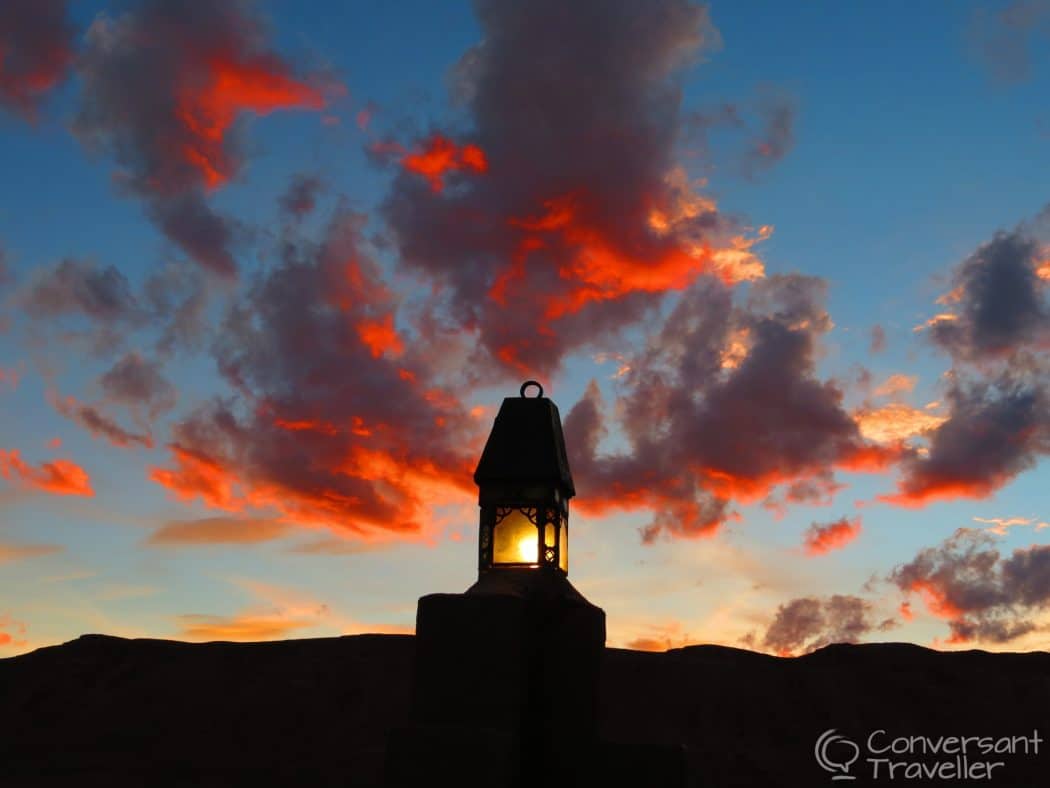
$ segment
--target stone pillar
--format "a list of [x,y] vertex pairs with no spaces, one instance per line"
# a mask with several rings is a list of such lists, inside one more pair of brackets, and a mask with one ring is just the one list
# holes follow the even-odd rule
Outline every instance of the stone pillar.
[[550,786],[586,785],[597,740],[598,680],[605,639],[605,613],[578,595],[541,596],[516,593],[480,593],[473,591],[463,594],[432,594],[418,600],[412,725],[393,735],[387,761],[388,786],[417,786],[429,784],[508,786],[531,784]]

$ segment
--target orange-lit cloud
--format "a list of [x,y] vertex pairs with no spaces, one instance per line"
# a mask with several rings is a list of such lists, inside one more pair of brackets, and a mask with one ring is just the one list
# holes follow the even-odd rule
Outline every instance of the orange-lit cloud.
[[388,314],[377,320],[362,320],[357,327],[358,333],[363,343],[367,345],[374,358],[387,354],[395,356],[400,355],[403,351],[403,345],[400,337],[394,326],[394,319],[392,314]]
[[231,324],[216,349],[216,363],[245,401],[237,403],[214,401],[184,416],[174,427],[168,463],[149,469],[149,477],[183,501],[198,500],[222,512],[310,527],[325,527],[357,539],[424,538],[435,528],[430,512],[435,505],[464,500],[472,493],[472,463],[481,435],[478,423],[453,393],[434,383],[430,370],[431,359],[414,346],[403,346],[395,329],[397,298],[384,284],[378,267],[369,259],[360,237],[362,218],[338,207],[321,243],[287,244],[287,258],[238,304],[239,314],[253,317]]
[[849,519],[845,517],[826,524],[813,523],[803,536],[803,547],[806,554],[812,556],[822,555],[835,550],[840,549],[856,539],[861,534],[862,526],[860,517]]
[[240,162],[230,156],[225,145],[226,133],[239,115],[247,110],[261,116],[280,109],[304,108],[317,110],[325,107],[325,99],[320,91],[292,77],[283,62],[271,56],[250,57],[235,51],[196,51],[189,49],[184,64],[186,82],[177,87],[175,114],[187,141],[172,154],[183,157],[188,165],[198,170],[206,186],[213,189],[225,184],[237,171]]
[[427,181],[434,192],[440,193],[444,187],[444,177],[451,172],[465,172],[484,175],[488,170],[488,161],[482,149],[471,143],[459,145],[441,134],[434,134],[417,149],[404,155],[401,159],[401,165],[406,170],[421,176]]
[[319,110],[345,89],[322,77],[298,77],[286,60],[269,48],[264,22],[251,3],[187,3],[176,0],[150,0],[114,18],[100,14],[88,29],[78,66],[82,87],[79,110],[72,126],[85,146],[110,153],[120,169],[116,179],[125,191],[145,199],[150,216],[166,236],[203,268],[230,278],[237,271],[233,250],[238,234],[238,224],[214,211],[206,196],[240,174],[247,156],[239,119],[248,114],[266,115],[279,110],[300,109]]
[[254,605],[232,615],[185,614],[178,617],[181,636],[191,640],[202,641],[220,640],[249,642],[254,641],[282,639],[306,629],[317,628],[333,629],[342,634],[354,634],[364,632],[411,633],[411,627],[382,625],[368,626],[342,616],[327,604],[299,591],[267,583],[245,579],[232,579],[231,583],[254,600]]
[[152,533],[147,541],[149,545],[160,546],[232,544],[252,544],[274,540],[286,536],[290,529],[289,525],[278,521],[244,518],[213,517],[194,520],[169,521]]
[[27,644],[25,637],[27,630],[26,623],[15,620],[9,615],[5,614],[0,614],[0,647],[20,648]]
[[914,390],[918,377],[897,373],[891,375],[873,391],[875,396],[886,396],[891,397],[900,394],[910,392]]
[[[1015,517],[1007,518],[984,518],[974,516],[973,521],[991,525],[983,530],[989,533],[993,533],[999,536],[1006,536],[1009,528],[1016,526],[1025,526],[1033,524],[1035,522],[1034,518]],[[1039,523],[1035,526],[1037,530],[1047,525],[1044,523]]]
[[1050,608],[1050,545],[1036,545],[1017,549],[1005,557],[998,551],[996,540],[983,530],[961,528],[937,546],[923,549],[910,561],[895,568],[888,578],[906,595],[917,594],[930,614],[948,622],[950,629],[949,643],[964,643],[972,641],[1009,642],[1038,628],[1037,612]]
[[[789,503],[828,503],[839,488],[834,471],[880,472],[900,461],[906,450],[896,443],[883,445],[868,442],[842,405],[843,393],[834,382],[816,377],[814,358],[819,338],[832,325],[822,305],[825,282],[796,275],[770,277],[753,284],[747,308],[734,306],[728,286],[709,278],[690,289],[640,353],[630,360],[615,410],[631,449],[603,457],[596,449],[608,429],[600,390],[595,382],[568,414],[565,425],[580,500],[577,506],[592,513],[621,509],[651,509],[655,519],[643,531],[643,540],[651,541],[661,534],[674,538],[710,536],[734,516],[733,504],[760,502],[778,512]],[[748,347],[733,365],[724,360],[746,332]]]
[[864,437],[881,444],[897,444],[925,434],[935,429],[947,420],[948,416],[935,414],[923,409],[917,409],[901,403],[894,403],[880,407],[867,407],[856,410],[852,415]]
[[[522,231],[518,266],[505,270],[490,291],[490,296],[503,306],[507,304],[505,292],[510,281],[522,278],[525,262],[533,252],[554,247],[563,250],[564,257],[557,274],[566,284],[562,292],[551,294],[542,317],[550,321],[579,311],[589,302],[615,300],[636,292],[658,293],[685,289],[703,273],[714,273],[729,284],[760,278],[764,272],[763,265],[751,251],[752,247],[771,233],[771,228],[763,228],[757,236],[735,235],[718,248],[706,243],[669,242],[653,244],[647,255],[635,255],[616,247],[604,228],[587,219],[589,197],[584,192],[553,197],[545,203],[543,212],[532,218],[511,218],[510,224]],[[648,221],[651,231],[659,238],[675,239],[675,229],[679,224],[693,222],[704,213],[715,214],[714,204],[689,191],[688,185],[673,177],[669,190],[670,210],[651,214]]]
[[57,495],[94,496],[87,472],[72,461],[64,459],[43,462],[38,466],[34,467],[23,461],[18,451],[0,449],[0,473],[5,479],[17,481],[26,487]]
[[[403,163],[430,180],[431,189],[421,188],[419,177],[397,177],[382,208],[404,267],[429,279],[435,294],[428,306],[436,321],[460,329],[480,346],[470,359],[480,366],[529,375],[556,371],[568,353],[593,347],[707,274],[730,284],[761,279],[765,269],[755,249],[773,230],[724,213],[677,161],[677,142],[686,132],[676,75],[695,55],[719,39],[705,8],[658,0],[647,15],[653,33],[639,40],[635,4],[621,1],[602,4],[600,32],[592,23],[594,8],[574,2],[568,8],[532,3],[523,14],[502,6],[482,16],[484,42],[462,61],[471,65],[460,76],[472,127],[471,139],[484,153],[470,172],[464,147],[447,134],[429,135]],[[780,112],[763,137],[770,155],[786,140],[790,120]],[[609,52],[632,51],[632,68],[608,68]],[[370,147],[374,156],[404,157],[401,147],[384,141]],[[456,174],[456,188],[442,189],[434,174]],[[546,77],[538,80],[534,62],[547,62]]]
[[947,323],[955,322],[959,319],[958,315],[951,313],[940,313],[913,327],[913,331],[918,332]]
[[1013,477],[1005,474],[997,474],[979,478],[959,478],[950,474],[937,474],[925,473],[921,479],[913,480],[905,479],[898,483],[899,492],[877,496],[879,501],[909,508],[922,508],[934,502],[962,499],[982,500],[989,497]]
[[55,554],[62,551],[62,546],[50,544],[17,544],[0,542],[0,564],[36,557]]

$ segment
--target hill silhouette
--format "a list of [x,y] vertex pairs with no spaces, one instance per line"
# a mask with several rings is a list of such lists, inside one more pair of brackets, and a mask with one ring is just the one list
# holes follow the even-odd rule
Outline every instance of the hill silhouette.
[[[367,635],[257,643],[190,643],[85,635],[71,642],[0,661],[0,785],[7,786],[270,786],[380,786],[387,735],[408,719],[414,644],[413,636]],[[706,786],[831,786],[830,773],[816,765],[813,743],[829,727],[860,743],[877,728],[887,730],[886,742],[896,736],[987,736],[1050,735],[1050,653],[939,652],[908,644],[832,645],[798,658],[783,658],[708,644],[654,653],[607,648],[601,678],[601,735],[618,756],[616,774],[595,774],[596,784],[667,785],[677,782]],[[1023,786],[1045,785],[1050,766],[1045,741],[1037,754],[986,756],[1005,762],[985,784]],[[963,784],[942,780],[905,780],[910,786]],[[870,781],[862,777],[843,785],[885,785],[886,779]],[[655,767],[652,752],[663,752]],[[639,754],[632,768],[632,746]]]

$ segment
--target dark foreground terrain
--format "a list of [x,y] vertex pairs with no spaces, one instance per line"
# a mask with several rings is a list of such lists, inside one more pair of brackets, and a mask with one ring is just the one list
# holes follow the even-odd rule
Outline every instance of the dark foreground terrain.
[[[376,635],[252,644],[196,644],[87,635],[69,643],[0,661],[0,786],[135,786],[380,786],[386,735],[408,718],[413,637]],[[878,749],[901,737],[993,736],[1050,736],[1050,654],[941,653],[906,644],[833,645],[801,658],[783,659],[725,647],[697,646],[657,654],[607,649],[602,676],[602,735],[622,753],[633,745],[662,744],[696,786],[971,785],[1050,786],[1050,743],[1041,742],[1037,751],[981,754],[979,741],[970,741],[965,769],[977,761],[1001,762],[988,779],[908,779],[905,765],[872,781],[871,756],[942,767],[944,777],[960,767],[956,755],[912,753],[873,755],[864,748],[871,733]],[[860,779],[831,782],[832,773],[819,767],[813,754],[817,738],[830,727],[860,745],[860,755],[848,771]],[[832,741],[824,752],[831,762],[850,760],[850,745]],[[461,745],[467,753],[475,743],[465,739]]]

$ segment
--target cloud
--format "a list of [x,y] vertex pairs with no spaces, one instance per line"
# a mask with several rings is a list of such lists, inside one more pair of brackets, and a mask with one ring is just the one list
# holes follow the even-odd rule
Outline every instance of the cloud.
[[153,532],[147,541],[148,545],[157,546],[228,544],[252,544],[280,539],[289,532],[290,526],[275,520],[245,519],[222,517],[211,517],[194,520],[181,520],[169,521]]
[[[843,393],[833,381],[820,381],[815,374],[816,343],[831,325],[823,306],[826,283],[813,277],[775,276],[754,284],[745,306],[734,306],[727,286],[708,278],[687,291],[622,379],[623,393],[615,407],[630,451],[603,455],[598,447],[607,429],[600,390],[594,383],[566,417],[565,428],[579,498],[578,507],[595,514],[618,508],[650,508],[655,516],[642,538],[710,536],[732,515],[731,503],[765,500],[780,484],[788,488],[789,497],[811,497],[799,483],[812,482],[820,495],[835,490],[833,470],[881,470],[898,457],[899,449],[866,443],[854,421],[842,406]],[[735,366],[724,364],[726,346],[746,327],[747,351]]]
[[877,623],[872,619],[873,607],[870,602],[860,597],[845,595],[834,595],[829,597],[805,597],[793,599],[779,606],[773,620],[767,628],[762,643],[764,647],[782,656],[811,651],[832,643],[845,642],[854,643],[870,632],[889,628],[892,624],[891,619]]
[[751,178],[770,168],[787,155],[794,143],[794,128],[796,109],[794,101],[786,96],[767,93],[759,103],[757,111],[762,124],[762,131],[751,143],[744,157],[744,170]]
[[282,247],[282,260],[235,302],[227,314],[213,349],[217,365],[238,396],[202,404],[174,425],[169,467],[152,468],[149,477],[185,500],[200,499],[210,506],[231,513],[263,508],[290,522],[326,526],[357,537],[417,536],[425,532],[429,504],[473,493],[471,474],[480,438],[476,423],[452,395],[433,382],[427,354],[419,347],[402,345],[396,321],[397,299],[384,285],[361,237],[362,217],[339,208],[319,243],[288,239]]
[[19,544],[0,542],[0,565],[10,562],[59,553],[63,550],[62,546],[51,544]]
[[875,396],[892,397],[896,395],[913,391],[917,382],[917,377],[896,373],[891,375],[873,391]]
[[855,410],[852,415],[861,433],[866,439],[882,444],[896,444],[927,435],[944,423],[948,417],[925,409],[920,409],[901,403],[893,403],[879,407],[866,406]]
[[14,281],[14,276],[10,269],[7,252],[1,244],[0,247],[0,292]]
[[135,352],[127,353],[99,378],[98,383],[109,401],[126,405],[133,408],[144,407],[151,418],[155,418],[160,414],[174,408],[178,396],[173,385],[163,376],[159,362],[147,360]]
[[872,328],[869,346],[869,351],[873,354],[877,354],[883,352],[886,348],[886,334],[884,328],[877,324]]
[[991,526],[982,530],[1000,536],[1006,536],[1010,527],[1034,525],[1037,531],[1046,528],[1050,528],[1050,523],[1044,522],[1037,522],[1035,518],[1014,517],[1006,518],[984,518],[975,516],[972,519],[976,522],[987,524]]
[[953,310],[928,324],[927,331],[932,341],[946,350],[958,361],[978,361],[1004,358],[1025,350],[1046,350],[1050,345],[1050,307],[1047,303],[1047,282],[1037,272],[1042,255],[1040,244],[1022,228],[1009,232],[999,232],[964,261],[953,273]]
[[998,643],[1010,641],[1033,630],[1038,626],[1033,616],[1050,607],[1050,545],[1038,545],[1017,549],[1008,557],[1003,557],[995,547],[993,538],[981,530],[961,528],[939,545],[921,550],[911,561],[896,567],[888,577],[902,592],[919,595],[930,613],[947,621],[950,629],[949,643],[961,643],[975,640]]
[[38,268],[23,288],[19,300],[25,312],[33,318],[42,319],[79,315],[109,326],[142,324],[145,314],[133,293],[126,277],[112,265],[101,268],[91,261],[64,259],[54,266]]
[[31,119],[35,117],[39,105],[45,95],[65,78],[73,58],[73,45],[74,31],[67,17],[67,0],[5,0],[0,6],[0,106]]
[[404,170],[424,179],[434,193],[441,193],[444,188],[446,177],[453,173],[472,173],[476,175],[488,172],[488,163],[484,151],[476,145],[469,143],[460,145],[439,133],[435,133],[412,150],[408,151],[394,141],[374,143],[370,151],[378,159],[395,158]]
[[148,448],[153,448],[152,436],[148,434],[139,434],[126,430],[95,407],[81,403],[71,396],[62,397],[55,395],[49,395],[50,402],[59,414],[73,421],[90,432],[93,436],[103,438],[113,445],[122,448],[128,448],[135,444]]
[[[156,351],[161,357],[168,356],[177,349],[193,351],[199,350],[208,331],[206,308],[209,301],[209,293],[214,291],[201,269],[191,264],[168,262],[150,275],[142,287],[142,301],[148,305],[155,322],[161,329],[161,334],[156,343]],[[166,401],[161,397],[158,402]]]
[[287,189],[279,201],[281,209],[286,215],[297,220],[301,219],[314,210],[319,193],[324,189],[324,185],[320,178],[312,175],[296,174],[292,179]]
[[1038,41],[1042,39],[1050,39],[1050,2],[1046,0],[1013,0],[995,12],[979,7],[971,20],[970,37],[978,55],[994,77],[1004,82],[1020,82],[1030,77],[1032,54]]
[[[929,449],[911,454],[903,461],[896,494],[880,496],[883,501],[917,508],[935,500],[988,497],[1050,452],[1050,373],[1045,351],[1050,345],[1050,307],[1047,302],[1047,284],[1040,272],[1044,252],[1033,232],[1039,222],[996,234],[954,269],[950,293],[938,300],[953,310],[928,321],[924,328],[933,343],[949,353],[954,365],[946,377],[947,417],[928,433]],[[916,413],[912,421],[923,420]]]
[[90,478],[85,470],[70,460],[60,459],[44,462],[36,467],[26,464],[17,450],[8,450],[0,449],[0,476],[9,480],[14,480],[26,487],[57,495],[93,496],[94,493],[90,485]]
[[658,305],[666,293],[683,290],[707,272],[733,283],[760,278],[764,267],[751,250],[771,229],[752,230],[743,222],[720,212],[675,162],[676,145],[683,131],[679,77],[685,68],[719,40],[705,8],[681,0],[580,2],[489,0],[476,5],[483,40],[464,54],[455,70],[455,93],[470,121],[470,131],[459,135],[437,129],[406,147],[385,142],[386,156],[402,164],[382,208],[404,270],[423,275],[438,292],[429,305],[442,321],[478,337],[473,366],[523,374],[555,371],[566,354],[613,334]]
[[384,626],[364,626],[340,615],[326,604],[303,593],[295,590],[247,579],[232,579],[231,583],[253,598],[254,605],[233,615],[186,614],[178,617],[182,637],[192,640],[218,640],[249,641],[281,639],[305,629],[319,627],[333,628],[342,633],[371,632],[411,632],[411,628]]
[[845,546],[857,538],[862,530],[862,525],[860,517],[850,519],[843,517],[838,520],[823,524],[815,522],[808,528],[803,537],[803,545],[805,553],[811,556],[822,555]]
[[237,230],[235,223],[213,211],[206,196],[240,174],[246,158],[239,121],[246,113],[264,115],[280,109],[322,109],[334,87],[317,78],[307,81],[296,76],[287,62],[269,48],[264,27],[253,5],[243,0],[215,3],[204,0],[146,0],[117,18],[99,16],[89,28],[77,66],[83,89],[73,130],[87,147],[108,152],[120,167],[116,180],[124,189],[146,200],[148,213],[164,234],[206,270],[231,277],[237,268],[231,249]]
[[10,615],[4,614],[0,614],[0,647],[18,648],[23,647],[28,644],[25,637],[27,630],[27,625],[23,622],[14,620]]
[[1008,374],[995,381],[955,382],[947,393],[948,417],[929,434],[929,450],[925,453],[915,453],[904,459],[896,494],[880,496],[880,500],[909,507],[921,507],[933,501],[960,498],[984,499],[991,495],[1025,470],[1034,467],[1039,457],[1050,451],[1050,406],[1045,377],[1040,375],[1035,378],[1017,377]]

